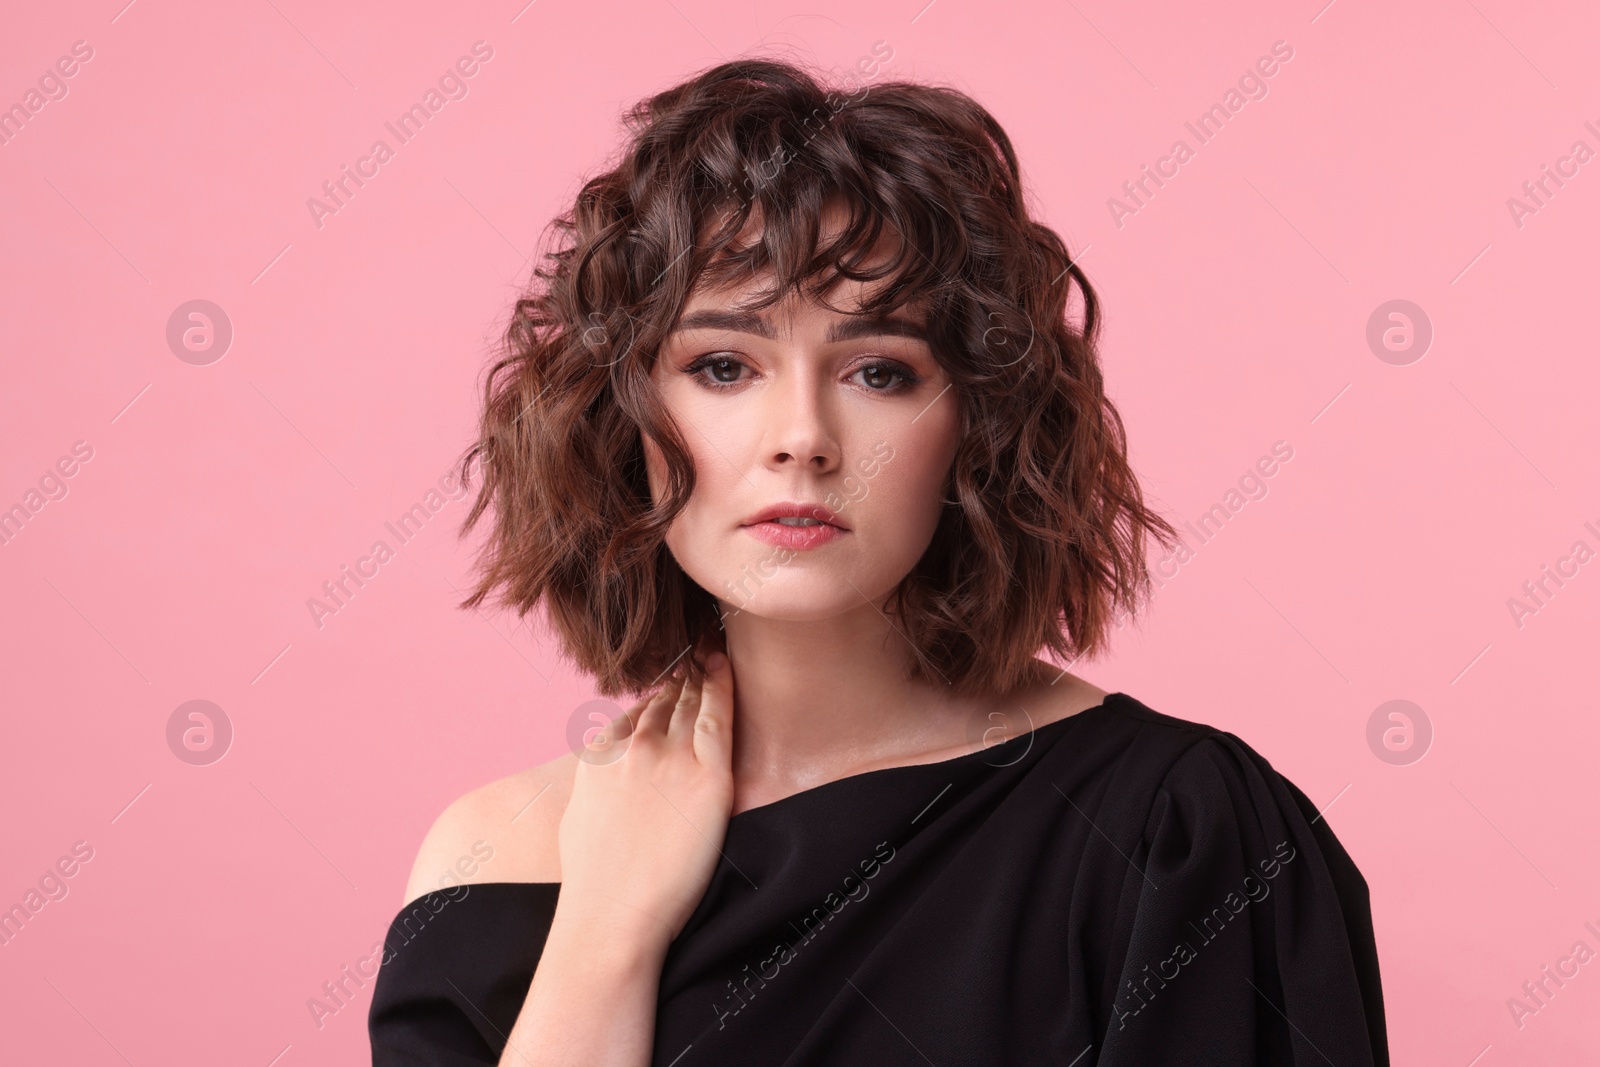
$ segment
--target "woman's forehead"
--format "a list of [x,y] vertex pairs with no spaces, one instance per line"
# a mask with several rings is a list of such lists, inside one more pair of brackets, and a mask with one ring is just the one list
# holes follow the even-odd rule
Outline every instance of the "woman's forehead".
[[[872,238],[872,247],[864,250],[860,231],[847,248],[840,242],[846,229],[873,209],[836,196],[829,199],[822,210],[813,236],[803,221],[793,216],[773,222],[780,227],[779,243],[785,245],[784,257],[792,263],[811,262],[821,249],[835,269],[842,258],[851,257],[853,269],[874,268],[890,263],[903,253],[904,238],[891,226],[882,227]],[[758,251],[766,235],[767,220],[760,201],[754,201],[738,233],[723,241],[693,287],[690,299],[723,306],[748,299],[774,285],[774,267],[770,259],[772,250]],[[841,308],[853,309],[892,280],[888,277],[865,283],[841,276],[831,279],[827,300]],[[701,227],[697,242],[701,249],[713,241],[719,225],[709,216]],[[742,271],[732,261],[755,259],[757,266]],[[830,271],[827,266],[802,281]],[[707,277],[717,279],[715,286],[704,281]],[[730,272],[735,276],[724,282]]]
[[[867,304],[892,282],[889,278],[865,281],[843,277],[821,299],[807,288],[791,289],[774,302],[758,309],[755,305],[760,298],[769,295],[773,284],[772,275],[769,271],[757,276],[719,286],[698,286],[692,290],[679,315],[679,321],[696,312],[711,310],[726,311],[750,311],[770,319],[780,319],[794,315],[821,314],[829,317],[863,315]],[[919,322],[925,321],[929,301],[924,294],[916,294],[892,307],[875,309],[873,317],[891,316]]]

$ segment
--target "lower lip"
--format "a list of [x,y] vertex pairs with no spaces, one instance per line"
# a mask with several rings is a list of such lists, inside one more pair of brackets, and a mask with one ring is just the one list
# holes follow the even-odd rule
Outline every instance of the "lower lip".
[[774,521],[766,521],[741,527],[755,537],[769,544],[796,550],[814,548],[833,540],[847,531],[828,524],[793,526],[781,524]]

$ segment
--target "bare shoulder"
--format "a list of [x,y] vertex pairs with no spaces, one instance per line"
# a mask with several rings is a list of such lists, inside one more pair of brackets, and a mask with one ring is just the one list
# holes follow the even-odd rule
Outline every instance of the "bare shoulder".
[[404,904],[429,892],[453,885],[489,882],[560,882],[559,825],[571,791],[577,757],[570,753],[524,771],[493,781],[458,798],[439,815],[422,842],[406,887]]

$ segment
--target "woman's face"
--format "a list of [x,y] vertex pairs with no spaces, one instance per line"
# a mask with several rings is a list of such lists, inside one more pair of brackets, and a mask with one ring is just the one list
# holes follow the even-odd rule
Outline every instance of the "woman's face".
[[[952,384],[920,333],[920,318],[901,309],[884,322],[839,313],[793,295],[757,314],[736,310],[747,289],[693,294],[660,350],[652,376],[693,457],[697,479],[693,495],[668,532],[667,545],[690,578],[723,601],[724,609],[784,620],[820,620],[884,601],[924,554],[940,519],[960,425]],[[829,525],[793,527],[756,522],[763,510],[787,502],[820,508]],[[647,436],[644,445],[652,495],[661,500],[666,468],[659,450]],[[857,309],[866,291],[863,283],[846,279],[828,297],[837,308]]]

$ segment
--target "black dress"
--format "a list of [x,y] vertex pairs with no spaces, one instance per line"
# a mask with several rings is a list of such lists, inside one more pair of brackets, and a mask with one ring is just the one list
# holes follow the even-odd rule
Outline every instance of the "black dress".
[[[1155,712],[1118,692],[1096,707],[982,750],[945,761],[862,772],[732,816],[720,862],[697,909],[666,955],[660,982],[652,1067],[1051,1065],[1055,1067],[1268,1064],[1365,1067],[1388,1064],[1384,1007],[1366,882],[1310,799],[1233,734]],[[368,1020],[374,1066],[495,1064],[525,998],[556,906],[559,883],[485,883],[431,893],[407,906],[390,926]]]

